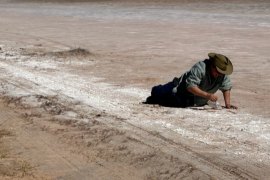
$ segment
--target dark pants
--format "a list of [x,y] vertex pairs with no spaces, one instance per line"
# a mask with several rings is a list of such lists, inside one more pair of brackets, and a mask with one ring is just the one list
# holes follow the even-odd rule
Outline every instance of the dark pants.
[[194,104],[194,96],[184,92],[179,92],[179,90],[177,90],[177,93],[173,93],[173,88],[175,87],[175,83],[173,82],[169,82],[169,83],[162,85],[154,86],[152,89],[151,94],[152,95],[147,98],[146,103],[151,104],[158,104],[163,106],[172,107],[184,107],[193,106]]

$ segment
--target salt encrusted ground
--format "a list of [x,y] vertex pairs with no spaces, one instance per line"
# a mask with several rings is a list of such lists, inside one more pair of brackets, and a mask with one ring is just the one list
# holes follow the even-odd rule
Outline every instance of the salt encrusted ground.
[[[0,149],[0,174],[3,178],[64,179],[179,179],[190,178],[212,179],[268,179],[270,159],[269,152],[270,133],[269,120],[269,76],[268,72],[269,62],[269,40],[268,3],[248,4],[239,3],[237,8],[225,3],[225,10],[217,10],[208,12],[206,4],[197,2],[177,6],[171,11],[172,6],[165,6],[162,12],[165,17],[159,21],[154,18],[161,6],[117,4],[111,7],[107,4],[87,3],[83,6],[76,4],[73,14],[63,14],[65,6],[71,8],[73,4],[45,4],[43,11],[39,14],[35,8],[39,9],[35,3],[14,5],[1,4],[0,31],[1,35],[0,67],[1,117],[0,142],[4,148]],[[149,94],[151,86],[168,81],[186,70],[200,58],[204,59],[209,51],[223,52],[231,58],[235,66],[235,71],[232,77],[234,84],[232,93],[233,103],[239,106],[239,110],[187,109],[153,106],[142,103]],[[95,7],[96,17],[84,11]],[[178,15],[184,12],[186,16],[182,19],[169,19]],[[255,16],[239,12],[243,7]],[[145,9],[140,16],[133,16],[141,8]],[[223,14],[227,12],[233,13],[230,17]],[[112,11],[99,12],[103,8]],[[221,4],[209,4],[217,7]],[[82,11],[87,14],[75,14]],[[108,18],[108,14],[116,19]],[[128,17],[122,18],[121,13]]]

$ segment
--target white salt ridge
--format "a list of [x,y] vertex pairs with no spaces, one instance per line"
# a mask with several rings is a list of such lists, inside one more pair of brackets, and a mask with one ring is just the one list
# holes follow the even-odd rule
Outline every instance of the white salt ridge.
[[[43,74],[38,72],[32,73],[26,70],[24,70],[13,65],[12,66],[5,63],[0,62],[1,66],[8,70],[10,74],[13,74],[13,76],[26,79],[35,83],[39,84],[46,94],[46,90],[51,91],[56,91],[69,97],[71,97],[99,109],[113,111],[124,109],[121,105],[120,101],[118,100],[119,95],[117,94],[108,93],[108,89],[114,89],[108,84],[94,82],[96,81],[89,78],[85,79],[79,76],[62,72],[58,72],[56,76],[48,74],[49,73]],[[111,95],[110,99],[106,96],[110,96]]]
[[54,64],[49,61],[40,61],[36,60],[38,61],[32,61],[22,62],[20,63],[24,66],[31,67],[39,69],[55,69],[59,66],[55,63],[57,63],[56,61]]
[[125,87],[127,88],[116,89],[116,91],[121,92],[123,94],[124,94],[138,98],[142,99],[142,100],[146,99],[144,98],[148,96],[146,95],[150,95],[149,90],[145,90],[137,88],[131,87]]

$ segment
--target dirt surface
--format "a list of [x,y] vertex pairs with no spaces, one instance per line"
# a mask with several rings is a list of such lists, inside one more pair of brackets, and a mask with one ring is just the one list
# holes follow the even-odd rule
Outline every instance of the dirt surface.
[[[149,3],[119,2],[114,1],[73,3],[68,2],[39,4],[34,1],[26,2],[7,1],[0,3],[0,145],[0,179],[7,179],[227,179],[268,179],[270,163],[269,145],[270,133],[270,107],[269,102],[270,79],[269,75],[270,5],[267,1],[260,1],[256,3],[239,1],[235,5],[224,1],[171,1],[167,3],[155,1]],[[150,88],[155,85],[165,83],[182,74],[198,61],[207,58],[208,52],[217,52],[225,54],[231,59],[234,65],[232,97],[232,104],[237,105],[240,110],[214,110],[207,106],[200,108],[171,108],[148,105],[142,103],[150,93]],[[223,104],[222,95],[218,93],[220,103]]]

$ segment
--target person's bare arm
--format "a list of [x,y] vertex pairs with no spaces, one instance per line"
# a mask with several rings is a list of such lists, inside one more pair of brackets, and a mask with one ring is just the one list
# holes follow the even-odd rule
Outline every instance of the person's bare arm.
[[216,95],[209,93],[206,92],[202,90],[198,87],[197,86],[193,86],[186,89],[188,90],[188,91],[197,96],[199,96],[215,102],[216,100],[217,102],[218,98]]
[[225,107],[229,109],[237,109],[237,107],[232,105],[231,106],[230,99],[230,90],[225,90],[227,91],[223,91],[222,90],[225,104]]

